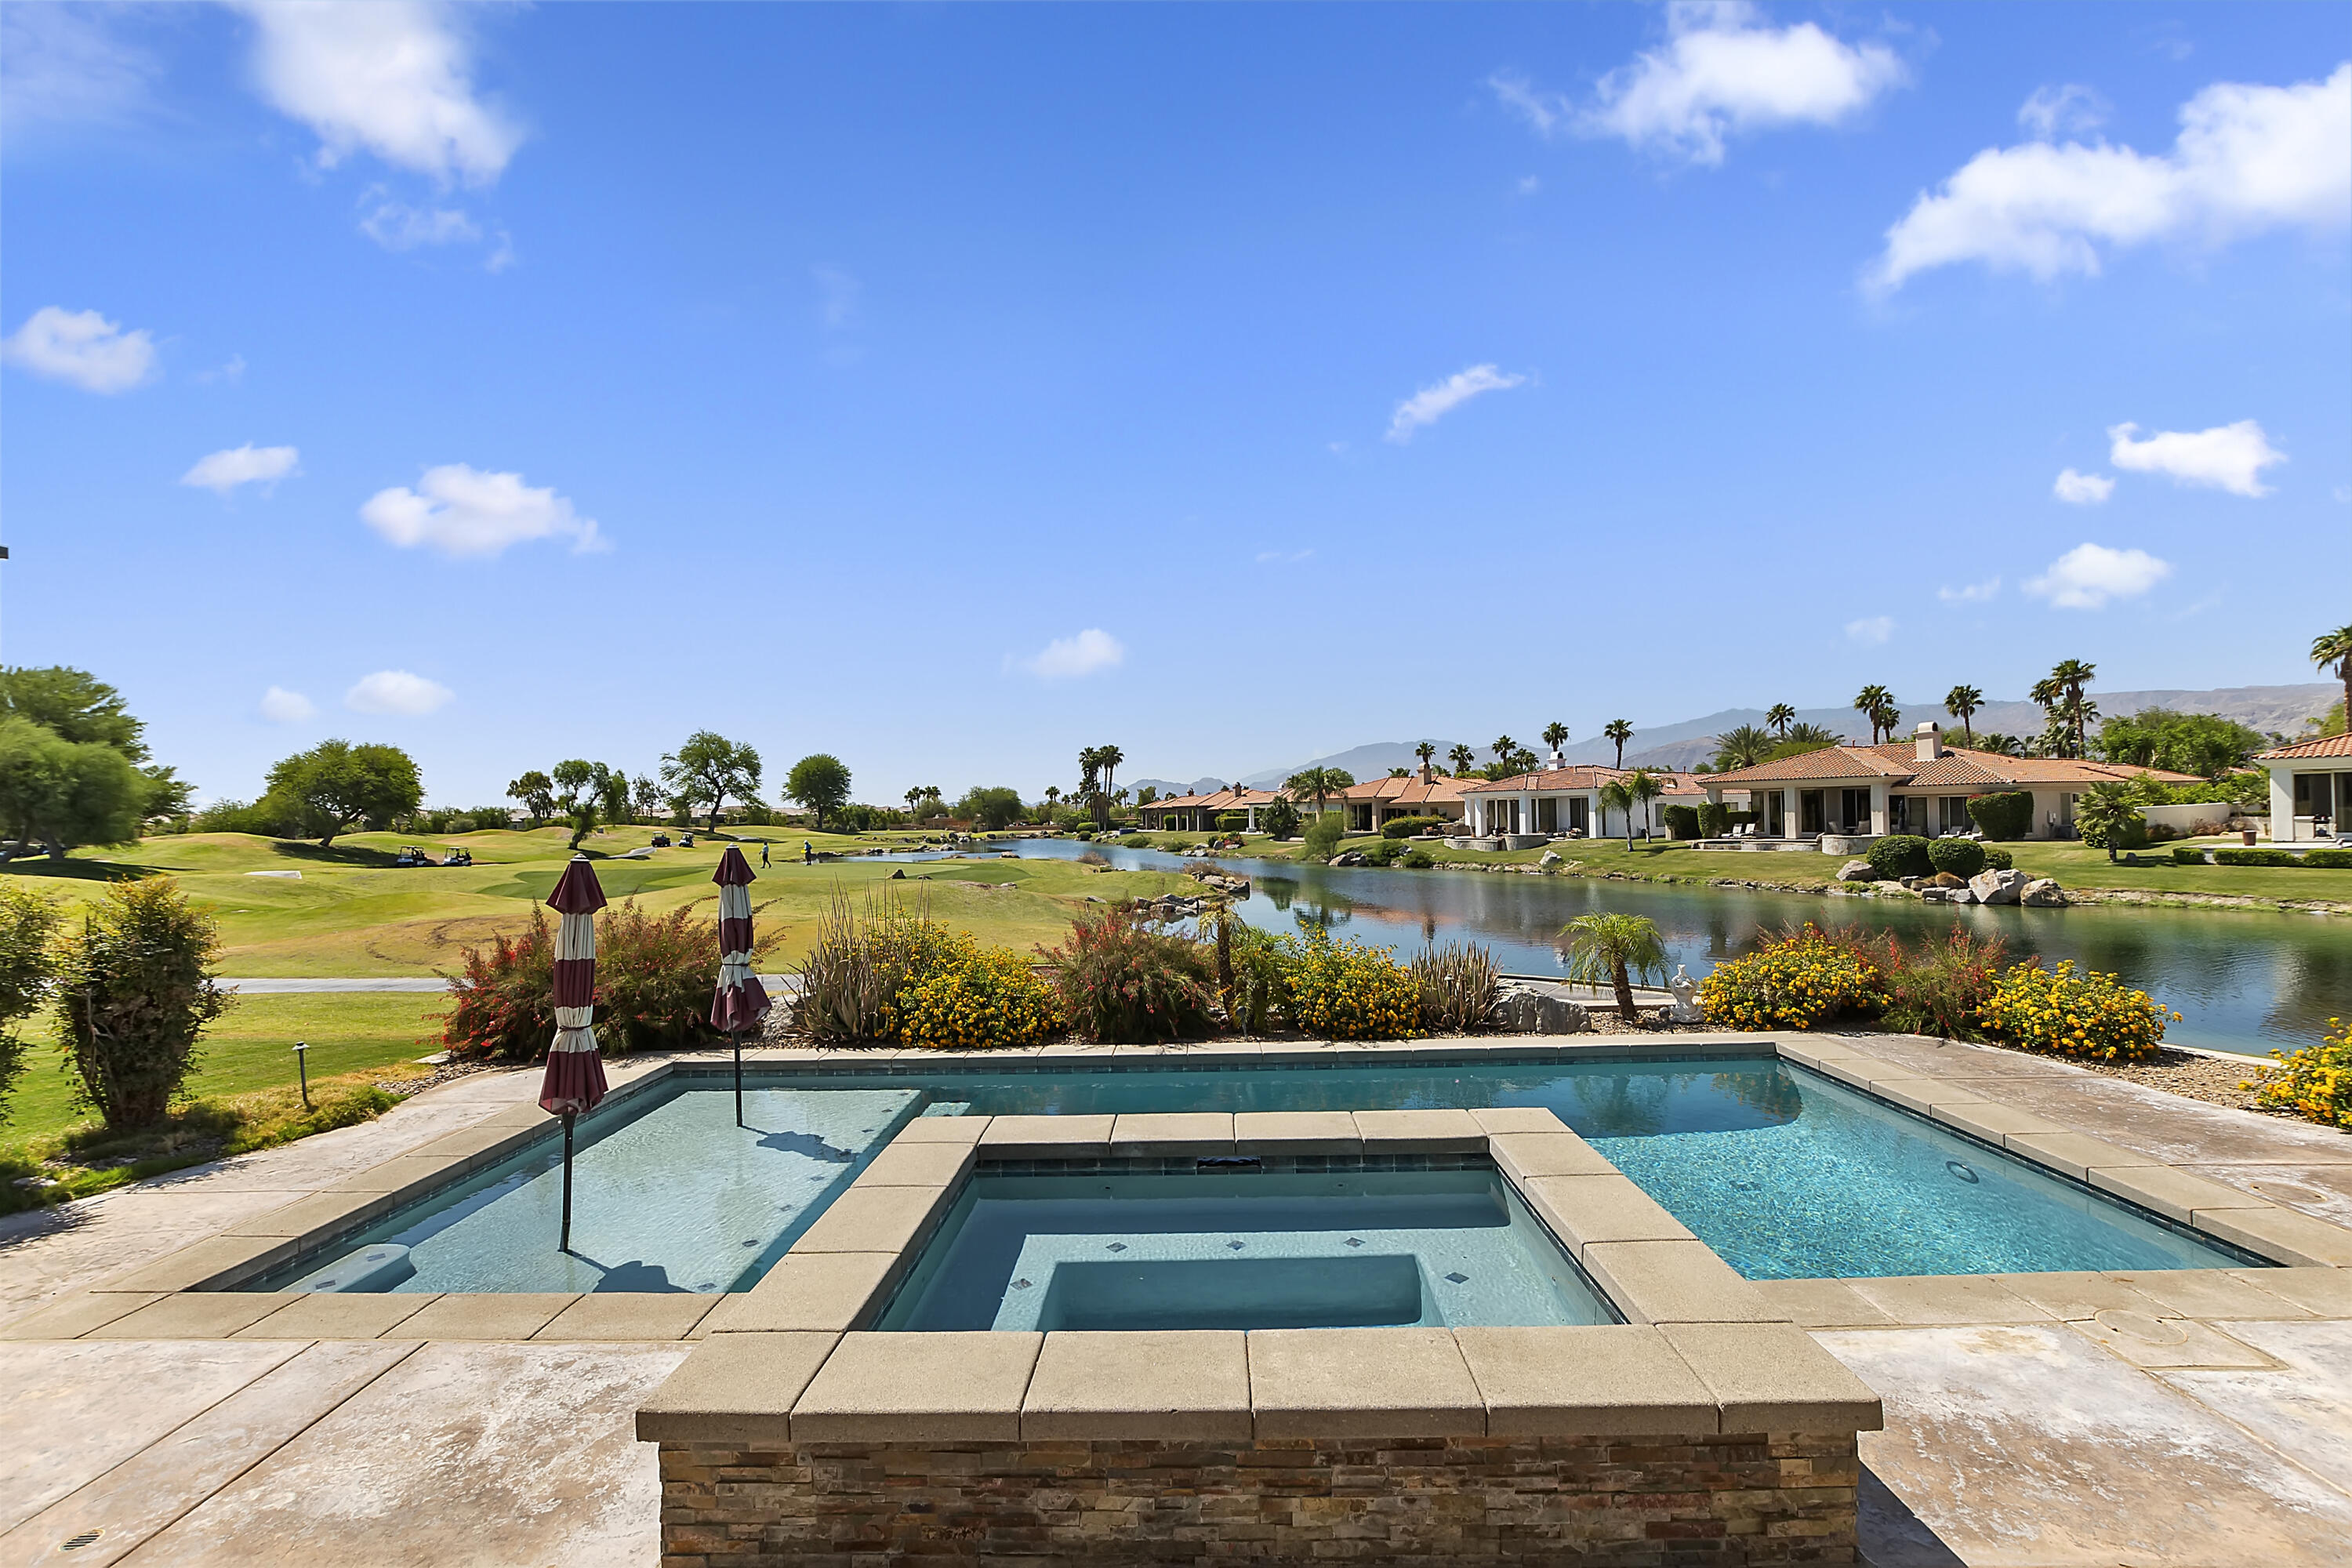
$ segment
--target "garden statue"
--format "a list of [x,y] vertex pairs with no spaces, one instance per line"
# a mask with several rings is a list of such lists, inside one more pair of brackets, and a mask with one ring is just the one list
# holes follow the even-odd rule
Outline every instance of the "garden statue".
[[1668,982],[1666,987],[1675,999],[1665,1011],[1667,1021],[1677,1024],[1693,1024],[1704,1021],[1704,1012],[1697,999],[1698,985],[1688,974],[1685,966],[1678,964],[1675,974]]

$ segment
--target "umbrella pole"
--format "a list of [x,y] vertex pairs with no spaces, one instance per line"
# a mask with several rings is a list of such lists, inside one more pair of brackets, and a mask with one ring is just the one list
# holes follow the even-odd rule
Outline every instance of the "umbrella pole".
[[734,1055],[734,1087],[736,1116],[739,1129],[744,1126],[742,1098],[742,1072],[740,1036],[739,1031],[730,1031]]
[[568,1253],[572,1205],[572,1167],[574,1113],[567,1112],[562,1117],[564,1148],[562,1219],[561,1251]]

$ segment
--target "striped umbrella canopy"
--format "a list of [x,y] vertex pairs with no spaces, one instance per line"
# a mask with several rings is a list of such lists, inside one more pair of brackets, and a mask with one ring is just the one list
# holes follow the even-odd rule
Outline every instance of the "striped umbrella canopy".
[[749,884],[756,878],[740,847],[730,845],[722,855],[713,878],[719,889],[719,937],[721,963],[710,1015],[711,1025],[729,1033],[734,1050],[735,1097],[739,1128],[743,1125],[740,1034],[757,1027],[772,1004],[751,966],[753,931]]
[[607,902],[587,856],[574,855],[547,901],[561,916],[553,969],[556,1033],[548,1053],[540,1102],[544,1110],[568,1118],[595,1109],[608,1091],[593,1028],[595,957],[593,913]]

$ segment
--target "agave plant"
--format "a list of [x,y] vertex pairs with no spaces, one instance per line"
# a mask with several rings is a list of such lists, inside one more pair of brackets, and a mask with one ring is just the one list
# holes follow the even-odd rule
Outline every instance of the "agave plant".
[[1433,1033],[1465,1033],[1489,1025],[1501,1003],[1501,969],[1489,950],[1476,943],[1459,942],[1426,951],[1412,962],[1409,972],[1420,995],[1423,1025]]

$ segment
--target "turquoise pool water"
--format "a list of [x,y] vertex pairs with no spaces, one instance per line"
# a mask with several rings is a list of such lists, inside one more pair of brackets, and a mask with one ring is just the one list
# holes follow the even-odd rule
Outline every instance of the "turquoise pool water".
[[908,1118],[967,1110],[981,1114],[1527,1106],[1549,1108],[1749,1279],[2232,1267],[2251,1259],[1778,1059],[1564,1063],[1533,1058],[1456,1066],[940,1070],[879,1062],[871,1070],[754,1074],[747,1101],[751,1131],[736,1130],[725,1079],[684,1075],[668,1088],[618,1100],[583,1121],[575,1176],[574,1256],[556,1252],[561,1147],[551,1134],[505,1162],[257,1283],[259,1289],[292,1289],[371,1243],[408,1248],[404,1258],[334,1276],[342,1289],[418,1290],[726,1290],[749,1289]]
[[1112,1331],[1312,1327],[1591,1324],[1617,1321],[1601,1298],[1491,1167],[1450,1170],[1267,1171],[1208,1174],[986,1174],[972,1181],[878,1325],[884,1330]]

